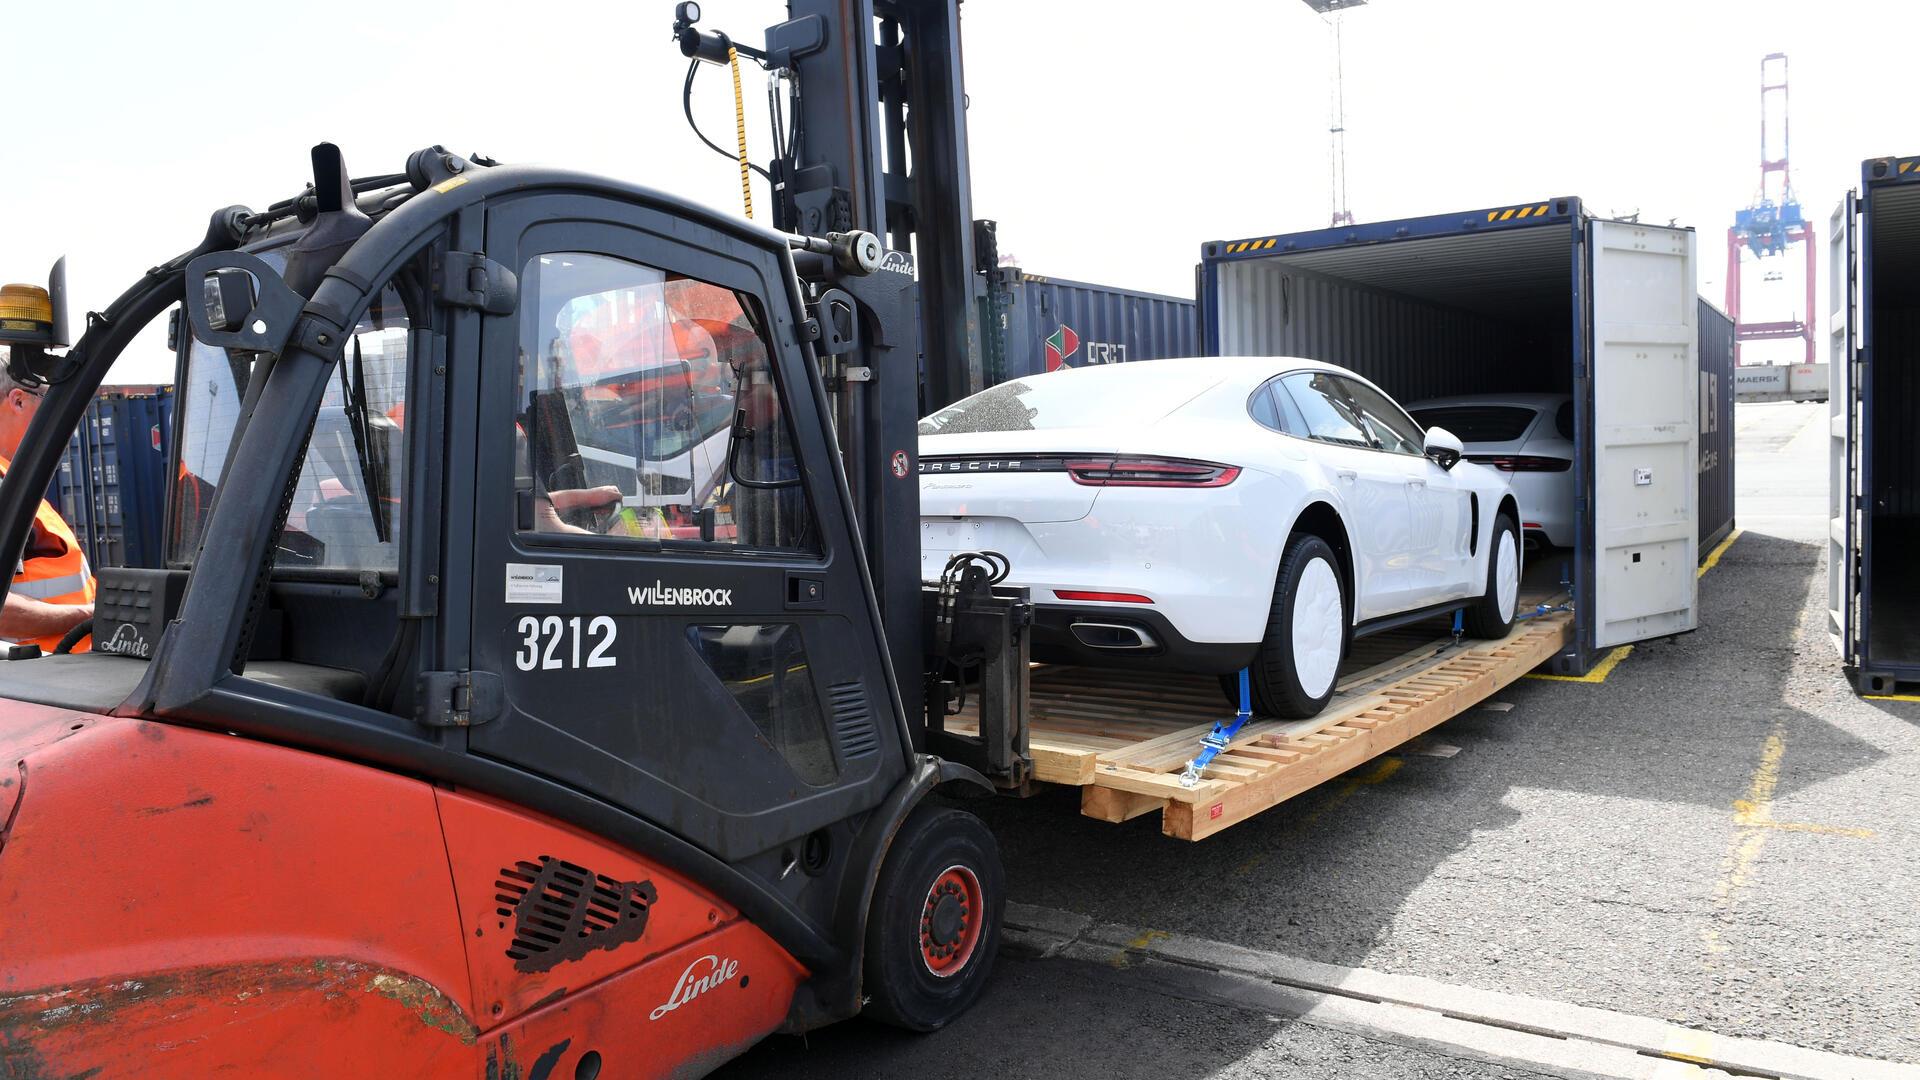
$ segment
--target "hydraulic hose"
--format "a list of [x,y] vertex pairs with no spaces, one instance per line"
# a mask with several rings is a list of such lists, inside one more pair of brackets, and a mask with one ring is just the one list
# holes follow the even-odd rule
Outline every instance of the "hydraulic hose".
[[53,650],[53,654],[58,655],[71,653],[81,640],[91,635],[94,624],[94,619],[90,617],[76,624],[66,632]]

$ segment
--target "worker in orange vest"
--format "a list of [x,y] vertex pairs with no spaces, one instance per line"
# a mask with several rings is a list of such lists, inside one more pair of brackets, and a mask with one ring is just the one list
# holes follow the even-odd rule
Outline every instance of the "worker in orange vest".
[[[70,629],[92,617],[96,585],[80,543],[60,514],[43,499],[0,615],[0,638],[22,643],[37,643],[44,652],[51,652]],[[44,393],[44,387],[28,389],[11,378],[4,368],[4,349],[0,347],[0,476],[9,468]],[[86,651],[84,643],[75,651]]]

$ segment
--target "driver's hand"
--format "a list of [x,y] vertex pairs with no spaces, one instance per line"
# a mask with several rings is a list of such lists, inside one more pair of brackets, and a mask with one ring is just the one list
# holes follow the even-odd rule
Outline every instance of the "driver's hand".
[[623,500],[623,494],[617,486],[604,485],[592,488],[551,490],[547,495],[554,509],[562,513],[586,509],[598,509],[618,504]]

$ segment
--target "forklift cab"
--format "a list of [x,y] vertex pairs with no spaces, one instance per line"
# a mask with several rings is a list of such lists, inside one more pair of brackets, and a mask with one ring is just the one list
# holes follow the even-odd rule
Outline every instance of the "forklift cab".
[[[972,816],[924,801],[941,785],[993,789],[972,770],[915,751],[837,447],[809,299],[846,270],[816,258],[803,282],[789,238],[640,187],[546,169],[473,166],[352,185],[315,149],[317,199],[241,217],[128,291],[70,352],[17,466],[0,484],[0,538],[18,541],[20,511],[120,347],[170,303],[184,305],[167,568],[103,572],[93,652],[0,663],[0,712],[82,717],[30,746],[0,718],[1,766],[58,760],[61,742],[101,741],[103,772],[70,785],[136,784],[141,756],[106,752],[110,730],[164,731],[206,753],[271,752],[268,791],[236,776],[218,799],[282,806],[289,769],[347,769],[333,797],[407,806],[374,790],[397,783],[433,803],[456,894],[442,927],[415,912],[418,942],[382,945],[381,963],[424,978],[459,1009],[466,1045],[504,1054],[516,1023],[573,1040],[567,1054],[656,1054],[636,1075],[743,1047],[776,1026],[801,1031],[861,1010],[924,1031],[970,1005],[990,965],[1002,896],[994,841]],[[110,987],[157,973],[136,963],[95,970],[114,940],[47,944],[30,897],[0,941],[26,979]],[[741,1001],[671,1038],[649,1026],[725,980]],[[464,955],[471,985],[444,986],[406,960],[447,946]],[[227,911],[218,901],[201,918],[273,922],[253,932],[299,934],[299,914]],[[285,854],[290,880],[325,894],[324,851]],[[53,858],[55,824],[32,816],[46,786],[28,781],[19,812]],[[35,865],[32,843],[0,849],[0,882]],[[94,867],[101,895],[127,886],[109,860]],[[374,826],[398,834],[430,826],[411,819]],[[181,1041],[157,1019],[153,1045]]]

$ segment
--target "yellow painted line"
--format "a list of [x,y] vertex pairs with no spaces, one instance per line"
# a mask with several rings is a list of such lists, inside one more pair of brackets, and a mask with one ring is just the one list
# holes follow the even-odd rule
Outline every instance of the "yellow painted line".
[[1535,211],[1536,215],[1545,215],[1548,211],[1548,204],[1541,204]]
[[1705,573],[1715,567],[1722,556],[1738,537],[1742,534],[1743,530],[1736,528],[1718,545],[1714,549],[1702,563],[1697,571],[1696,578],[1704,577]]
[[1678,1061],[1701,1065],[1711,1065],[1715,1059],[1713,1049],[1713,1037],[1710,1033],[1686,1029],[1674,1029],[1668,1036],[1661,1051],[1662,1056]]
[[1109,965],[1116,969],[1124,969],[1130,966],[1130,952],[1145,949],[1152,945],[1155,941],[1165,939],[1170,936],[1167,932],[1155,930],[1147,930],[1130,941],[1110,958]]
[[1780,780],[1785,747],[1782,725],[1777,722],[1763,744],[1761,756],[1743,796],[1732,801],[1734,831],[1712,899],[1713,913],[1700,935],[1709,957],[1729,951],[1715,923],[1730,913],[1740,889],[1749,879],[1771,831],[1786,831],[1874,840],[1873,830],[1820,824],[1776,821],[1772,815],[1772,801]]
[[1920,695],[1906,695],[1902,694],[1882,695],[1860,695],[1867,700],[1910,702],[1920,702]]
[[1499,220],[1504,221],[1513,217],[1515,213],[1515,209],[1508,209],[1502,213]]
[[1570,676],[1535,673],[1528,673],[1524,678],[1548,681],[1560,681],[1580,683],[1599,683],[1604,681],[1618,665],[1633,651],[1633,645],[1623,645],[1614,649],[1583,676]]
[[1498,210],[1491,210],[1487,212],[1487,220],[1491,221],[1495,220],[1498,214]]

